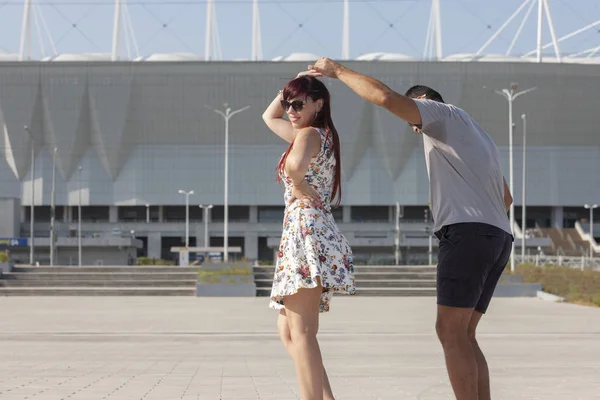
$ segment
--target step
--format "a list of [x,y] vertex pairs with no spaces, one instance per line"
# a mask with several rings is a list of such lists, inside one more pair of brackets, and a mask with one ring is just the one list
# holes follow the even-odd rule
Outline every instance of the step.
[[138,273],[156,273],[179,272],[198,272],[200,267],[159,266],[81,266],[57,266],[53,267],[49,266],[42,266],[38,267],[30,266],[14,266],[13,272],[33,273],[44,272],[60,272],[83,273],[117,273],[121,272]]
[[195,289],[183,288],[117,288],[113,287],[97,288],[80,288],[75,287],[71,288],[49,287],[45,288],[0,288],[0,296],[195,296]]
[[[369,280],[373,280],[404,279],[410,279],[435,280],[437,274],[434,272],[424,272],[420,273],[404,272],[389,273],[369,272],[358,272],[353,275],[357,281],[365,279]],[[254,275],[255,279],[272,279],[274,275],[272,271],[271,273],[255,273]]]
[[[436,273],[438,267],[434,266],[364,266],[355,266],[355,273],[367,273],[365,272],[374,273]],[[273,274],[275,270],[273,266],[267,267],[253,267],[253,271],[255,274],[268,273]]]
[[[357,288],[355,295],[362,296],[396,296],[400,297],[421,296],[436,296],[436,292],[435,288],[365,288],[367,289]],[[261,288],[257,287],[257,297],[270,297],[271,288]]]
[[408,288],[402,288],[398,289],[394,288],[370,288],[368,289],[357,289],[356,296],[360,296],[364,297],[368,296],[375,297],[436,297],[436,289],[428,289],[418,288],[414,289]]
[[[356,286],[363,288],[380,288],[378,287],[387,288],[436,288],[436,280],[406,280],[400,279],[398,280],[366,280],[356,281]],[[262,279],[255,279],[256,288],[272,288],[272,280]]]
[[81,280],[70,279],[58,281],[56,280],[45,280],[41,279],[31,280],[25,280],[9,279],[7,280],[0,280],[0,287],[10,288],[25,287],[31,288],[46,287],[135,287],[139,288],[154,287],[174,287],[181,288],[179,287],[195,288],[196,279],[176,280],[123,280],[112,279],[110,280]]
[[194,272],[166,272],[144,273],[120,272],[29,272],[13,272],[7,274],[3,274],[2,278],[8,280],[20,280],[27,281],[44,280],[53,281],[76,280],[142,280],[169,280],[196,279],[199,275]]

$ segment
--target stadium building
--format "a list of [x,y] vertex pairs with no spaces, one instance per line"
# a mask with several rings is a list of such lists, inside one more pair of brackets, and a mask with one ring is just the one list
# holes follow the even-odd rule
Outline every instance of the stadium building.
[[[28,262],[27,238],[34,236],[36,262],[49,264],[52,205],[54,193],[57,264],[76,264],[80,232],[84,264],[123,264],[141,256],[176,260],[171,248],[185,246],[187,225],[190,246],[223,246],[225,231],[225,141],[228,136],[228,245],[242,248],[242,253],[231,256],[271,263],[280,237],[284,209],[282,188],[275,180],[275,166],[287,145],[267,129],[260,116],[282,86],[318,55],[298,53],[268,61],[216,61],[189,54],[157,54],[124,61],[114,54],[63,54],[40,60],[26,60],[22,54],[4,54],[0,64],[0,220],[0,235],[18,261]],[[421,60],[401,54],[375,53],[344,61],[348,67],[375,77],[401,93],[413,84],[424,83],[438,90],[448,102],[467,110],[489,133],[500,149],[505,176],[509,181],[509,101],[499,92],[517,82],[516,92],[536,87],[513,102],[515,227],[517,252],[525,233],[527,255],[541,252],[580,256],[589,252],[589,205],[600,202],[600,122],[598,103],[600,58],[546,57],[542,62],[534,56],[505,56],[465,54]],[[392,264],[398,255],[400,263],[427,264],[430,242],[435,259],[436,239],[431,236],[431,220],[428,214],[429,190],[421,137],[387,111],[364,101],[337,80],[323,79],[332,94],[332,113],[342,144],[343,200],[333,214],[350,241],[358,263]],[[524,152],[526,156],[526,221],[522,221]],[[527,122],[526,151],[523,142],[523,113]],[[225,111],[232,111],[226,137]]]

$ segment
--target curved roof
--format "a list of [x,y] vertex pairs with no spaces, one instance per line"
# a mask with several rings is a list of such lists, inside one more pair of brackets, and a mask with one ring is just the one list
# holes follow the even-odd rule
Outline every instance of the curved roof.
[[443,58],[443,61],[452,61],[475,62],[528,62],[528,59],[518,56],[509,56],[502,54],[479,54],[481,55],[466,53],[460,53],[456,54],[449,55]]
[[139,57],[133,60],[136,61],[153,61],[157,62],[166,61],[202,61],[203,57],[193,53],[156,53],[145,57]]
[[279,56],[272,59],[272,61],[287,61],[291,62],[298,61],[313,61],[317,60],[322,57],[312,53],[305,53],[299,52],[297,53],[291,53],[290,55],[284,56]]
[[19,61],[19,54],[14,53],[10,53],[0,52],[0,62],[5,61]]
[[408,55],[397,53],[373,52],[375,53],[369,53],[358,56],[355,60],[376,61],[417,61],[414,57]]
[[63,62],[82,61],[80,62],[93,61],[112,61],[111,53],[63,53],[52,56],[47,57],[42,59],[42,61]]

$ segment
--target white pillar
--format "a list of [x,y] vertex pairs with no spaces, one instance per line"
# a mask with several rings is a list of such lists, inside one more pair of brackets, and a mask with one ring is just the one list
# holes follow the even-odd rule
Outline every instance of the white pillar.
[[115,0],[115,8],[113,26],[113,31],[112,54],[112,61],[116,61],[120,58],[121,46],[121,11],[122,9],[121,0]]
[[109,206],[109,222],[112,223],[118,223],[118,207],[116,206]]
[[343,9],[343,22],[342,45],[342,60],[349,60],[349,42],[350,30],[349,23],[350,25],[349,18],[349,0],[344,0]]
[[551,223],[553,228],[558,228],[562,229],[564,226],[564,210],[562,206],[558,206],[556,207],[552,207]]

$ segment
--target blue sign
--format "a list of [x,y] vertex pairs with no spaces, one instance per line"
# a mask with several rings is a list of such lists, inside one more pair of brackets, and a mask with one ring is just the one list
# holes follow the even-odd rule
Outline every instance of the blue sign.
[[28,247],[29,245],[29,240],[26,238],[0,238],[0,247]]

